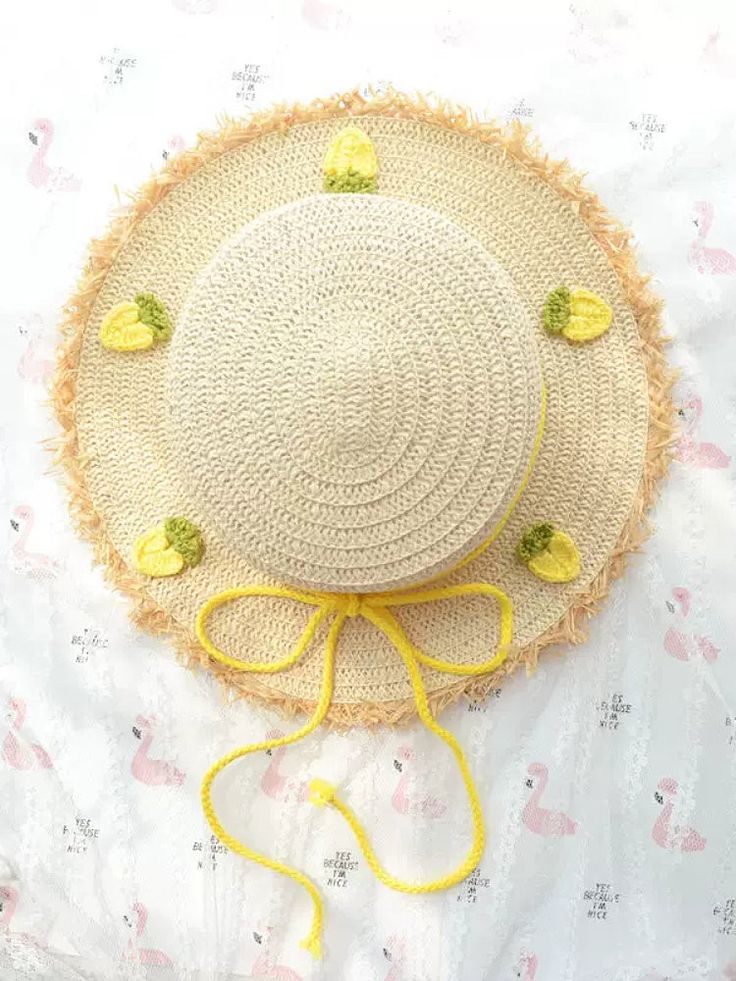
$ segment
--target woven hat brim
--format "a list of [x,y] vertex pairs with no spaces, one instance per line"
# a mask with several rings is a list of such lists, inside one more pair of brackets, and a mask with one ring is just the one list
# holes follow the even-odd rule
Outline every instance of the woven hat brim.
[[[166,364],[165,346],[149,355],[145,368],[101,360],[96,334],[105,311],[145,284],[162,294],[175,317],[192,276],[218,243],[204,228],[195,240],[181,241],[182,213],[194,222],[206,211],[225,237],[253,215],[319,189],[319,163],[330,135],[356,113],[380,150],[383,192],[439,208],[482,240],[522,284],[531,309],[539,309],[547,290],[568,279],[604,295],[614,308],[616,329],[587,349],[576,349],[540,334],[540,350],[550,392],[550,426],[537,467],[516,514],[493,549],[450,579],[490,581],[509,591],[516,605],[517,648],[495,675],[447,684],[446,677],[429,671],[426,680],[433,706],[439,709],[463,693],[477,699],[519,663],[532,664],[547,644],[579,641],[583,618],[595,609],[630,552],[646,534],[645,514],[667,465],[672,412],[657,302],[637,269],[627,236],[566,166],[548,162],[517,127],[510,133],[478,123],[456,107],[434,106],[393,93],[368,102],[355,93],[301,108],[281,108],[201,138],[198,148],[172,160],[94,247],[78,293],[69,303],[53,396],[63,434],[59,456],[67,470],[74,514],[115,583],[133,598],[135,620],[151,631],[169,633],[185,658],[209,665],[226,684],[292,712],[310,709],[316,698],[321,665],[319,640],[300,666],[266,681],[211,663],[192,636],[193,615],[200,603],[219,589],[265,580],[207,531],[207,515],[193,515],[208,537],[207,561],[183,577],[150,583],[127,565],[132,532],[186,507],[158,452],[157,417],[149,406]],[[404,721],[415,711],[400,661],[366,623],[350,622],[341,639],[331,720],[347,724]],[[458,661],[486,659],[497,635],[496,613],[478,600],[401,613],[409,635],[433,655]],[[213,625],[214,638],[245,659],[281,657],[297,639],[305,614],[285,603],[257,600],[248,609],[231,607]],[[582,547],[583,567],[580,579],[566,587],[543,585],[515,562],[512,549],[526,523],[548,519],[562,522]],[[237,215],[227,194],[228,181],[245,195]],[[495,203],[496,236],[486,221],[489,192]],[[606,453],[586,453],[596,440],[606,442]],[[574,440],[558,440],[563,417]],[[134,468],[128,488],[120,486],[120,472]],[[523,265],[524,255],[533,266],[543,264],[535,279]],[[566,499],[555,499],[555,489],[566,485]]]

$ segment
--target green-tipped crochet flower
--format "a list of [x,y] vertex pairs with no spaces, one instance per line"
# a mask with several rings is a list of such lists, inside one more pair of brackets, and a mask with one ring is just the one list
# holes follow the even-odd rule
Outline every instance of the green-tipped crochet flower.
[[204,550],[204,545],[200,531],[194,524],[184,517],[172,517],[165,520],[163,524],[151,529],[139,536],[134,545],[133,556],[136,567],[140,572],[153,577],[161,577],[175,575],[187,567],[194,567],[200,563]]
[[99,335],[102,345],[108,349],[120,351],[132,351],[149,349],[155,343],[168,340],[172,332],[172,324],[165,306],[151,292],[141,292],[136,294],[134,302],[126,301],[118,304],[107,313],[102,322]]
[[369,137],[361,130],[354,126],[349,126],[339,132],[332,141],[323,160],[323,171],[324,177],[323,186],[325,191],[337,193],[369,193],[375,191],[378,166],[376,154]]
[[517,556],[529,569],[537,577],[550,582],[567,582],[577,577],[580,571],[580,557],[576,545],[568,535],[558,530],[548,521],[531,526],[525,533],[517,546]]
[[603,334],[611,325],[613,314],[610,306],[595,293],[582,289],[571,291],[563,285],[549,293],[543,309],[542,319],[546,330],[551,333],[561,333],[569,340],[575,342],[583,342],[591,340]]

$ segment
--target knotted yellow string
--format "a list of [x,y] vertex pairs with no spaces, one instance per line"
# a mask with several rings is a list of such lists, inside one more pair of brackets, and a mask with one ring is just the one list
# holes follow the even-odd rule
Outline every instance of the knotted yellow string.
[[[331,804],[341,813],[352,829],[369,866],[380,881],[396,890],[409,893],[433,892],[447,888],[461,881],[476,867],[484,849],[485,835],[480,799],[463,752],[454,736],[433,719],[419,668],[419,661],[444,673],[467,675],[485,674],[499,666],[506,657],[513,630],[512,604],[507,595],[491,584],[471,583],[415,592],[401,591],[378,594],[337,594],[294,590],[284,587],[253,586],[229,589],[213,597],[204,604],[197,615],[195,627],[199,641],[210,656],[229,666],[258,673],[272,673],[292,666],[304,652],[320,624],[330,615],[334,615],[325,644],[323,676],[319,698],[314,714],[303,727],[288,735],[247,745],[231,752],[216,762],[204,777],[201,792],[203,810],[213,832],[228,848],[244,857],[289,877],[303,886],[311,897],[314,909],[311,930],[301,944],[317,958],[321,953],[320,943],[323,917],[322,899],[314,883],[301,872],[250,848],[226,832],[216,814],[211,797],[211,788],[216,776],[232,762],[251,753],[296,742],[314,730],[325,718],[332,698],[335,653],[342,626],[348,617],[363,616],[384,634],[401,656],[407,668],[419,717],[425,726],[448,745],[457,761],[470,803],[473,828],[473,841],[465,861],[452,873],[428,883],[409,883],[394,877],[381,866],[364,830],[352,810],[336,796],[334,787],[321,780],[313,780],[310,785],[310,801],[317,805]],[[413,645],[389,608],[471,595],[490,596],[497,601],[500,609],[500,631],[498,648],[493,658],[481,664],[449,664],[425,654]],[[211,613],[224,604],[248,596],[269,596],[287,598],[316,608],[293,651],[281,661],[272,663],[246,662],[230,657],[215,646],[206,633],[205,624]]]
[[[389,873],[381,865],[360,822],[349,806],[336,795],[335,787],[318,778],[310,782],[310,803],[335,807],[351,827],[367,863],[378,879],[394,890],[409,893],[424,893],[444,890],[462,881],[478,864],[485,845],[485,831],[479,794],[461,747],[455,737],[433,718],[419,666],[420,663],[443,673],[468,676],[490,673],[506,659],[513,632],[513,613],[511,600],[501,589],[486,583],[477,582],[450,586],[369,594],[343,594],[256,585],[228,589],[207,600],[198,612],[195,623],[196,636],[204,649],[213,659],[238,670],[272,674],[289,668],[303,655],[323,621],[334,616],[326,637],[321,688],[314,714],[303,727],[288,735],[247,745],[226,754],[212,766],[203,779],[201,794],[203,811],[214,834],[233,852],[293,879],[306,889],[314,903],[311,929],[302,944],[314,957],[320,957],[324,903],[314,883],[304,873],[253,850],[226,832],[216,815],[210,793],[215,777],[231,763],[251,753],[294,743],[313,731],[326,717],[332,698],[336,649],[345,619],[360,616],[372,623],[396,649],[406,666],[420,720],[450,748],[458,764],[470,805],[473,830],[472,844],[464,861],[452,872],[436,880],[420,883],[405,882]],[[493,658],[480,664],[453,664],[427,655],[412,644],[391,609],[409,605],[430,603],[465,596],[487,596],[497,601],[500,615],[499,643]],[[286,598],[315,608],[293,651],[280,661],[265,663],[241,661],[219,650],[208,637],[205,624],[214,609],[238,599],[252,596]],[[497,538],[517,504],[530,477],[541,444],[546,412],[546,392],[543,388],[539,427],[527,469],[510,505],[489,537],[454,568],[462,567],[482,553]]]

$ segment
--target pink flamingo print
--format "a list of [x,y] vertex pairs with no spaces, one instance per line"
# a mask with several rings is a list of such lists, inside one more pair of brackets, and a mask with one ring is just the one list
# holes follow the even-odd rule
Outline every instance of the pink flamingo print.
[[174,134],[167,142],[162,154],[164,160],[167,160],[171,157],[181,152],[186,146],[184,138],[179,134]]
[[[660,780],[657,790],[654,795],[656,801],[664,806],[652,829],[652,839],[662,848],[686,852],[703,851],[706,846],[706,839],[693,829],[670,824],[674,808],[673,798],[677,795],[679,788],[678,782],[668,776]],[[664,803],[665,796],[669,799]]]
[[394,767],[401,775],[391,799],[392,806],[401,815],[420,815],[430,818],[439,818],[445,813],[447,806],[445,802],[429,795],[422,798],[413,799],[409,791],[411,776],[411,767],[407,765],[415,758],[413,752],[409,747],[401,746],[398,753],[400,759],[394,759],[393,763]]
[[0,889],[0,907],[2,915],[0,917],[0,929],[8,932],[10,929],[10,924],[16,910],[18,902],[18,892],[12,887],[3,885]]
[[186,775],[169,762],[150,758],[148,754],[153,740],[154,720],[138,715],[132,730],[135,737],[141,740],[141,744],[135,754],[131,763],[131,773],[136,780],[149,785],[181,785]]
[[[5,885],[0,888],[0,929],[7,933],[11,932],[10,925],[17,908],[19,898],[17,890],[11,886]],[[19,936],[26,936],[24,933]]]
[[[309,785],[308,781],[288,777],[280,772],[280,767],[286,752],[286,746],[272,748],[265,751],[271,758],[269,765],[262,777],[260,784],[262,792],[273,799],[283,802],[294,800],[304,801],[308,799],[309,793]],[[274,740],[282,737],[283,733],[278,730],[270,730],[266,735],[266,740]]]
[[48,381],[53,373],[54,367],[54,361],[49,349],[48,344],[42,337],[43,329],[43,320],[37,313],[23,319],[19,326],[19,333],[27,339],[26,346],[17,366],[19,376],[28,381],[42,384]]
[[349,18],[342,9],[323,0],[303,0],[302,9],[302,16],[306,23],[311,27],[324,30],[343,28],[349,23]]
[[736,57],[728,51],[723,51],[721,45],[721,38],[720,31],[716,31],[708,36],[702,49],[700,58],[703,63],[714,70],[718,75],[732,77],[736,74]]
[[538,960],[536,955],[525,952],[522,952],[516,966],[517,970],[515,977],[521,981],[535,981],[538,965]]
[[25,750],[19,738],[26,716],[26,705],[21,699],[12,697],[9,701],[12,717],[10,722],[11,726],[4,739],[2,749],[2,757],[11,767],[21,770],[36,769],[52,769],[52,763],[46,751],[39,744],[30,744],[30,752]]
[[254,977],[274,979],[278,981],[302,981],[302,976],[288,966],[275,963],[271,950],[272,929],[268,927],[263,933],[253,932],[253,938],[262,948],[252,967],[252,971],[255,972]]
[[[149,912],[141,902],[135,902],[132,909],[136,919],[135,926],[136,943],[132,939],[128,939],[127,950],[125,956],[128,960],[135,961],[143,965],[162,967],[173,967],[172,961],[163,951],[153,948],[144,948],[139,946],[137,941],[145,932]],[[126,914],[123,919],[130,928],[133,924]]]
[[527,770],[529,777],[526,781],[526,786],[534,789],[522,813],[522,820],[528,829],[537,834],[556,837],[576,834],[577,823],[564,813],[548,810],[540,806],[540,799],[547,785],[548,779],[548,768],[542,764],[536,762],[529,765]]
[[18,374],[27,381],[43,384],[49,380],[54,370],[54,362],[40,351],[41,345],[36,338],[30,338],[18,364]]
[[455,47],[461,47],[471,43],[477,39],[477,29],[469,22],[461,20],[452,20],[438,25],[436,29],[436,34],[442,43]]
[[34,524],[34,513],[29,505],[19,505],[15,510],[10,524],[14,531],[19,532],[19,537],[12,547],[12,553],[16,570],[37,581],[50,581],[57,577],[61,568],[60,563],[47,555],[30,551],[27,546],[28,540]]
[[5,885],[0,887],[0,931],[4,932],[7,937],[18,941],[25,947],[33,946],[38,952],[45,949],[34,937],[25,932],[11,931],[11,922],[16,912],[19,900],[19,893],[13,886]]
[[731,275],[736,273],[736,256],[725,249],[706,246],[705,241],[711,229],[714,218],[714,208],[711,202],[699,201],[695,204],[696,218],[693,220],[698,232],[690,247],[689,254],[690,261],[701,274],[707,273],[715,275]]
[[703,404],[701,398],[694,394],[690,394],[677,412],[687,422],[686,428],[675,449],[675,458],[680,461],[700,468],[713,469],[720,469],[728,467],[730,463],[730,457],[713,443],[705,442],[697,442],[695,437],[700,424],[703,410]]
[[685,630],[685,622],[689,614],[691,606],[691,593],[686,587],[675,587],[672,591],[673,602],[667,601],[667,609],[676,616],[677,626],[670,626],[665,634],[663,643],[665,651],[673,657],[679,660],[686,661],[695,653],[700,653],[707,662],[711,663],[716,660],[720,651],[709,638],[699,635],[692,635]]
[[706,62],[712,63],[718,60],[718,44],[720,37],[720,32],[717,31],[711,34],[707,37],[706,42],[702,50],[701,55],[702,60]]
[[53,140],[54,130],[53,123],[48,118],[42,118],[35,121],[31,130],[28,135],[31,142],[36,148],[27,172],[28,180],[34,188],[45,188],[50,191],[78,191],[82,183],[73,175],[62,168],[52,168],[47,165],[46,158],[50,146]]
[[383,950],[384,957],[392,964],[384,981],[403,981],[405,976],[404,971],[406,956],[405,943],[405,939],[397,935],[391,935],[387,940]]

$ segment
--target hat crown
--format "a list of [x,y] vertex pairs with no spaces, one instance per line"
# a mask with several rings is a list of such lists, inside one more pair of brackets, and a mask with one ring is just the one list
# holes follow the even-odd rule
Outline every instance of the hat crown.
[[375,403],[390,383],[386,362],[376,338],[379,328],[357,316],[346,320],[331,319],[323,324],[315,339],[320,356],[311,359],[305,351],[305,374],[310,371],[313,378],[305,380],[305,389],[314,391],[314,417],[315,435],[319,434],[315,446],[333,457],[335,461],[349,467],[357,466],[380,451],[382,434],[376,424]]
[[279,581],[339,592],[374,592],[420,582],[452,566],[486,537],[507,510],[531,457],[540,415],[542,383],[533,326],[509,277],[472,236],[435,211],[382,195],[314,195],[264,214],[224,244],[197,280],[174,333],[169,374],[169,413],[174,455],[188,493],[226,543]]

